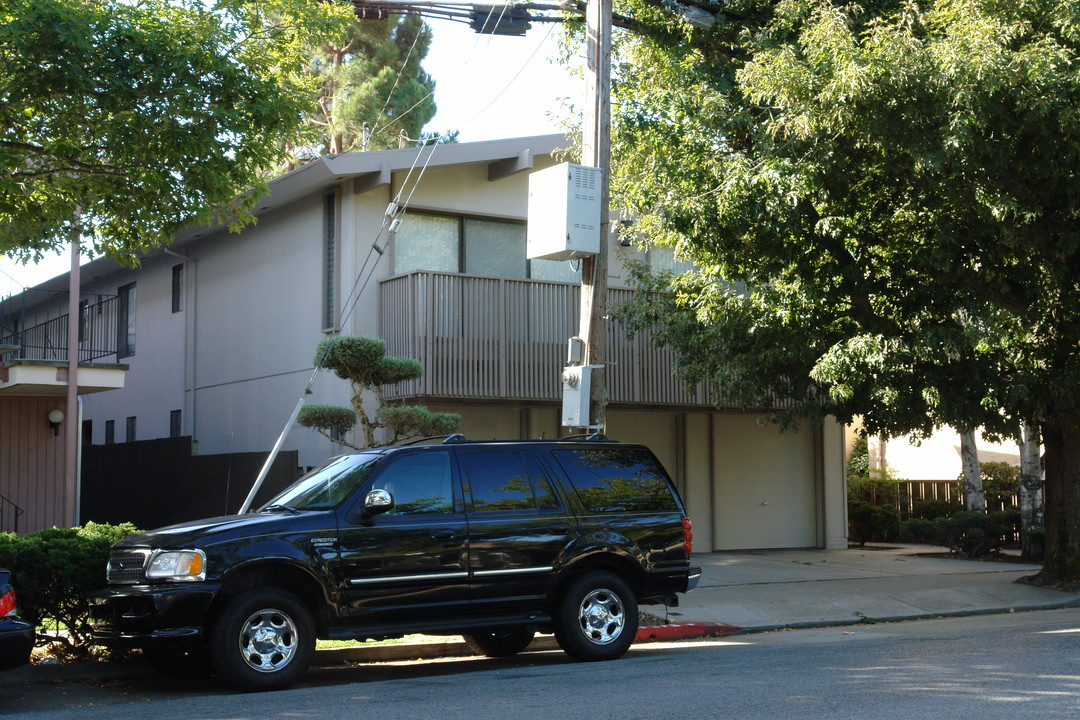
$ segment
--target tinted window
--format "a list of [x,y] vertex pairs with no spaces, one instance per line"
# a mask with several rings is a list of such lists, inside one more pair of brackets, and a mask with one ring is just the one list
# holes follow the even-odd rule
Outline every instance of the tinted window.
[[334,458],[304,476],[265,505],[285,505],[298,509],[328,509],[336,506],[369,477],[375,464],[381,456],[361,453]]
[[532,480],[537,506],[540,510],[559,509],[560,505],[552,489],[548,475],[535,457],[528,455],[527,462]]
[[371,489],[383,489],[390,493],[394,500],[394,506],[386,515],[404,515],[452,513],[454,508],[453,487],[448,452],[431,452],[406,456],[395,459],[374,481]]
[[553,450],[554,454],[565,471],[585,507],[592,512],[644,511],[677,511],[678,507],[669,487],[666,477],[650,455],[642,449],[595,449]]
[[463,456],[472,496],[472,506],[475,511],[536,510],[536,505],[529,475],[522,457],[518,452],[465,452]]

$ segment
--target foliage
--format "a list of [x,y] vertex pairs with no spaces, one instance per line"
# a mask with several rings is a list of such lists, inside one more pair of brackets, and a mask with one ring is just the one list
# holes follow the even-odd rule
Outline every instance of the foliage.
[[862,546],[869,541],[887,542],[896,540],[900,524],[899,505],[899,482],[889,474],[876,471],[864,477],[848,477],[848,518],[850,539]]
[[[449,434],[456,431],[460,423],[460,415],[449,413],[434,413],[422,406],[386,406],[382,387],[422,377],[422,365],[414,359],[385,355],[385,341],[376,337],[339,335],[324,338],[316,348],[315,364],[333,370],[338,377],[349,381],[352,389],[352,410],[322,405],[304,407],[298,417],[298,422],[303,426],[314,429],[334,442],[355,449],[391,444],[410,437]],[[339,437],[352,430],[358,420],[364,435],[363,446],[358,446]],[[365,409],[363,399],[365,391],[373,392],[377,406],[372,414]],[[390,437],[383,442],[377,442],[375,434],[378,429],[386,429]]]
[[825,3],[818,0],[738,0],[723,7],[737,18],[706,30],[682,26],[632,0],[642,19],[668,34],[623,36],[620,48],[613,150],[615,199],[634,216],[646,244],[665,244],[695,262],[700,272],[679,278],[634,274],[640,295],[625,314],[678,354],[678,373],[690,386],[708,377],[726,406],[774,406],[788,400],[777,419],[793,424],[798,417],[861,419],[870,434],[923,436],[944,424],[1016,437],[1020,422],[1039,422],[1045,443],[1048,491],[1046,579],[1080,580],[1080,456],[1067,450],[1080,444],[1080,325],[1071,319],[1080,311],[1075,279],[1080,269],[1080,80],[1080,37],[1073,4],[1032,0]]
[[1006,499],[1019,494],[1020,486],[1020,467],[1004,462],[981,462],[980,469],[984,494],[989,498],[993,496]]
[[379,338],[363,336],[337,335],[324,338],[317,346],[314,362],[318,365],[334,371],[338,377],[368,388],[374,388],[374,383],[370,382],[369,377],[373,370],[385,356],[385,341]]
[[431,436],[451,434],[456,431],[460,424],[461,415],[453,413],[435,413],[423,406],[398,406],[396,407],[384,407],[377,411],[377,417],[384,425],[392,430],[394,435],[390,442],[395,442],[406,437],[417,436]]
[[917,500],[912,503],[911,518],[930,520],[939,518],[948,517],[964,509],[960,502],[950,502],[945,500],[929,498]]
[[308,136],[301,144],[299,155],[317,155],[365,149],[365,124],[368,129],[367,148],[384,149],[398,146],[400,132],[412,141],[422,140],[421,130],[435,114],[434,81],[421,65],[430,47],[432,32],[419,15],[396,14],[384,19],[353,20],[334,37],[324,39],[310,48],[309,72],[320,87],[320,96],[313,112],[309,114]]
[[302,47],[308,38],[320,37],[350,14],[347,7],[332,3],[308,3],[301,0],[221,0],[214,6],[195,0],[145,0],[135,3],[118,0],[7,0],[0,9],[0,253],[32,261],[78,237],[91,250],[126,262],[137,262],[135,253],[167,244],[185,226],[219,220],[241,225],[252,219],[248,210],[265,187],[264,173],[277,163],[280,145],[297,134],[313,91],[296,71],[303,64]]
[[304,427],[325,429],[328,433],[345,434],[357,424],[357,414],[352,409],[326,405],[309,405],[302,408],[298,416],[298,423]]
[[847,465],[847,478],[868,477],[870,472],[869,461],[868,441],[865,435],[861,434],[856,437],[853,443],[849,459]]
[[965,511],[955,513],[950,516],[931,519],[914,518],[904,522],[900,528],[904,536],[916,542],[922,542],[947,547],[951,552],[970,557],[981,557],[999,550],[1017,532],[1019,525],[1019,510],[986,513]]
[[109,549],[120,538],[139,531],[131,524],[111,525],[89,522],[84,527],[43,530],[20,537],[10,534],[0,534],[0,565],[11,570],[16,588],[20,614],[25,620],[55,631],[38,637],[59,647],[67,654],[82,656],[88,654],[90,642],[88,594],[104,586]]

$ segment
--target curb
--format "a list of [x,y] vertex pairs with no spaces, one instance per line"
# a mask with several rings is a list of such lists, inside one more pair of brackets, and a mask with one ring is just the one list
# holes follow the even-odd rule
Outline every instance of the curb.
[[722,636],[742,632],[743,628],[727,624],[706,622],[700,623],[693,622],[687,623],[642,627],[638,629],[634,643],[661,642]]

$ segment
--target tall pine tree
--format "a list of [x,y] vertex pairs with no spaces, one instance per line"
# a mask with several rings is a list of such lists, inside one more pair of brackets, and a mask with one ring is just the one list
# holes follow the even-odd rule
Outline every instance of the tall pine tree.
[[[404,15],[372,20],[357,20],[351,24],[346,35],[312,49],[313,63],[310,71],[321,79],[321,90],[317,104],[310,116],[310,130],[306,144],[293,150],[293,161],[301,161],[320,154],[397,147],[402,134],[411,141],[420,138],[421,130],[435,114],[434,81],[421,65],[430,47],[432,31],[418,15]],[[365,123],[369,139],[365,144]]]

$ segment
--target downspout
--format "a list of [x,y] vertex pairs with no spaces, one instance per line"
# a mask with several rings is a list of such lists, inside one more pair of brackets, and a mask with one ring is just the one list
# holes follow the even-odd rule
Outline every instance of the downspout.
[[190,286],[190,293],[186,293],[187,306],[184,311],[186,315],[184,323],[184,405],[183,430],[192,439],[193,453],[197,455],[196,426],[196,354],[197,338],[196,330],[197,310],[197,273],[198,261],[194,258],[176,252],[168,248],[162,248],[165,254],[185,261],[189,270],[185,275],[185,289]]

